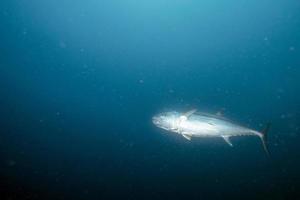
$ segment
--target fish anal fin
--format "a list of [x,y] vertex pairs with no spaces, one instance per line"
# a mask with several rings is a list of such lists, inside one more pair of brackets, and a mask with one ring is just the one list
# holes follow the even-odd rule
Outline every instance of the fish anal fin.
[[230,136],[222,136],[226,143],[232,147],[233,145],[230,140]]
[[191,140],[191,136],[187,134],[182,134],[182,136],[186,139],[190,141]]
[[209,125],[214,126],[216,125],[212,122],[208,122]]

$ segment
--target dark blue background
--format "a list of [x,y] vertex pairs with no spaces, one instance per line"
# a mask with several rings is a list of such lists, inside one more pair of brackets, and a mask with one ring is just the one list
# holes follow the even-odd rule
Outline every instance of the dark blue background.
[[[0,191],[1,199],[149,199],[287,199],[298,196],[300,172],[299,149],[300,135],[300,2],[296,0],[208,1],[184,0],[88,0],[84,1],[74,0],[1,0],[0,5],[0,122],[1,126],[0,143]],[[233,138],[234,148],[229,147],[222,139],[194,139],[190,142],[177,135],[168,134],[154,127],[151,122],[152,115],[165,110],[187,111],[192,108],[213,113],[224,109],[225,116],[246,126],[259,130],[268,122],[272,122],[272,128],[269,133],[270,160],[264,153],[259,139],[253,137]]]

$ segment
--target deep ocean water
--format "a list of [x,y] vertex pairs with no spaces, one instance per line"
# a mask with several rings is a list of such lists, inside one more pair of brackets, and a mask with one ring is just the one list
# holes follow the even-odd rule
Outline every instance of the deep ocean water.
[[[284,199],[300,199],[300,194],[300,50],[300,0],[207,1],[184,0],[88,0],[84,1],[74,0],[1,0],[0,5],[0,76],[0,122],[1,126],[0,141],[0,200],[81,199]],[[166,110],[186,111],[194,108],[204,112],[215,113],[223,109],[225,117],[246,126],[260,131],[267,122],[273,123],[267,140],[272,157],[265,156],[259,139],[255,137],[236,137],[232,139],[234,147],[229,146],[220,138],[186,140],[178,135],[170,134],[155,127],[151,120],[153,115]]]

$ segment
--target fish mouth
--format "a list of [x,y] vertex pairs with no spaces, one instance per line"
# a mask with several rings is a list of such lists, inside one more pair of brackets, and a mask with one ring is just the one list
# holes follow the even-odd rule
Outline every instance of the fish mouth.
[[153,117],[152,120],[153,124],[154,124],[159,127],[160,125],[160,121],[159,117]]
[[162,117],[156,117],[158,116],[152,118],[152,120],[153,124],[157,127],[162,129],[170,131],[169,130],[169,128],[165,127],[161,118]]
[[159,128],[166,129],[166,127],[164,127],[161,117],[156,116],[152,118],[152,121],[155,126]]

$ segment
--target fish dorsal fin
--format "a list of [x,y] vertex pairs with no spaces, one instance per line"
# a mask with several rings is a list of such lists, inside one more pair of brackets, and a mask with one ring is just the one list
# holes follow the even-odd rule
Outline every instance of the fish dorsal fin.
[[191,140],[191,136],[186,134],[182,134],[183,137],[188,140]]
[[198,110],[196,109],[192,109],[194,110],[191,110],[183,114],[186,118],[188,118]]
[[230,145],[232,148],[233,145],[230,140],[230,136],[222,136],[226,143]]

